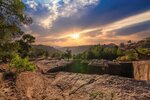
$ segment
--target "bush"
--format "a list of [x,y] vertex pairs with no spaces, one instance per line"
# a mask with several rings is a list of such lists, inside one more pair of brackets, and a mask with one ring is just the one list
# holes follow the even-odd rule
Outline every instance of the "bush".
[[35,71],[35,65],[29,61],[28,57],[24,58],[24,59],[19,56],[20,55],[15,55],[13,59],[12,59],[10,63],[10,67],[15,67],[16,69],[17,74],[18,72],[21,73],[19,72],[30,71]]
[[119,61],[131,61],[138,60],[138,55],[135,53],[130,53],[124,56],[120,57],[119,57],[115,60]]

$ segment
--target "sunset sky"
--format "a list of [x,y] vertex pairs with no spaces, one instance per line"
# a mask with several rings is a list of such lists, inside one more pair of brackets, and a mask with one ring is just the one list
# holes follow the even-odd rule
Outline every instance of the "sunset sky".
[[33,22],[31,25],[27,26],[23,26],[23,30],[27,33],[31,34],[36,37],[36,44],[41,44],[55,46],[71,46],[86,45],[97,44],[102,43],[100,44],[117,43],[124,42],[128,40],[132,40],[135,41],[141,39],[145,37],[150,36],[150,0],[22,0],[25,4],[26,5],[25,12],[27,15],[33,18]]

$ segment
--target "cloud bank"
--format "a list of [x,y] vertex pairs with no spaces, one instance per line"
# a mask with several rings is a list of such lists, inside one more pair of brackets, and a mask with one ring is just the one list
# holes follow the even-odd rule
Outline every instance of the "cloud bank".
[[36,11],[40,9],[44,12],[48,13],[41,17],[43,18],[38,18],[38,17],[32,14],[29,14],[33,17],[35,17],[34,20],[35,18],[34,22],[38,24],[40,26],[44,28],[47,28],[48,29],[52,27],[54,22],[61,17],[68,17],[73,16],[73,15],[78,13],[79,14],[78,12],[80,12],[91,6],[96,5],[98,4],[99,0],[41,0],[43,1],[39,0],[26,0],[24,1],[28,8],[29,9],[36,12]]

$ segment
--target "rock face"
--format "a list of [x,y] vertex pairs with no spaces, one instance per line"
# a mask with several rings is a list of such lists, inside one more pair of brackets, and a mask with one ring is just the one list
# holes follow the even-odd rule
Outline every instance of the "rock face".
[[25,92],[29,100],[150,100],[150,82],[138,81],[136,81],[132,79],[126,78],[122,78],[117,76],[103,75],[88,75],[84,74],[66,73],[62,73],[62,72],[49,75],[40,75],[36,73],[26,72],[21,74],[20,74],[17,80],[17,86],[20,91]]
[[145,80],[150,81],[150,61],[135,61],[134,63],[133,61],[134,73],[134,78],[137,80]]
[[113,75],[117,75],[125,77],[133,78],[133,64],[130,62],[116,62],[104,60],[93,60],[89,62],[89,66],[97,68],[98,71],[99,69],[99,73],[97,74],[106,74]]

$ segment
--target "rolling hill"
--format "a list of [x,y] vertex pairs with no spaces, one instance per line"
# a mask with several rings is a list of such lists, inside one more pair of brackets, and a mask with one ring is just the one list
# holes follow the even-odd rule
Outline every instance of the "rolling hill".
[[82,46],[77,46],[67,47],[57,48],[61,51],[64,52],[68,49],[72,51],[72,54],[77,54],[82,53],[87,50],[93,46],[95,45],[84,45]]

